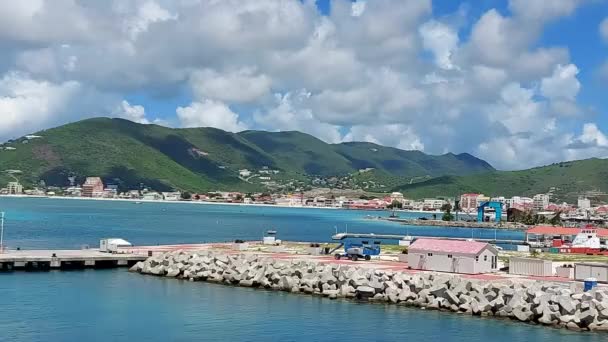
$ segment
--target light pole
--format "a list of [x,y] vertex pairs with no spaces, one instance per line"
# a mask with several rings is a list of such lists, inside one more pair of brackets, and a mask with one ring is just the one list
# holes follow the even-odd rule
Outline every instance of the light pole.
[[3,253],[4,251],[3,239],[4,227],[4,220],[5,214],[6,213],[2,212],[0,214],[0,253]]

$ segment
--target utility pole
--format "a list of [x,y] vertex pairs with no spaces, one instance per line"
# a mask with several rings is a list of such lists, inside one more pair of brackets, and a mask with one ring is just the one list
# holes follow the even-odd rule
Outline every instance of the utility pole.
[[3,253],[4,251],[3,237],[4,229],[4,222],[5,214],[6,213],[2,212],[0,214],[0,253]]

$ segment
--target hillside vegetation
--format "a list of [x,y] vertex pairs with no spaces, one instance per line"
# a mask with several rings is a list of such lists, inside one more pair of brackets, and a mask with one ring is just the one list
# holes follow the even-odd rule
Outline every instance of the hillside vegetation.
[[82,121],[35,133],[42,137],[37,139],[20,138],[2,145],[16,150],[0,150],[0,182],[4,183],[9,180],[5,170],[20,170],[19,179],[24,183],[30,185],[43,181],[46,185],[65,186],[69,184],[68,177],[73,175],[79,183],[87,176],[102,176],[106,182],[119,185],[122,189],[139,188],[140,184],[158,190],[178,189],[195,191],[226,190],[252,191],[263,189],[262,182],[239,178],[239,170],[246,169],[253,171],[264,169],[279,171],[270,178],[282,183],[297,182],[306,183],[316,178],[359,174],[360,169],[372,168],[375,181],[382,182],[384,178],[391,178],[390,185],[445,175],[464,175],[493,169],[489,164],[468,154],[427,155],[418,151],[405,151],[369,143],[328,144],[312,136],[298,132],[278,132],[248,131],[233,133],[211,128],[174,129],[155,125],[143,125],[120,119],[97,118]]
[[[565,162],[519,171],[496,171],[464,176],[444,176],[413,184],[408,184],[395,187],[395,190],[401,191],[414,198],[441,196],[452,197],[464,193],[483,193],[490,196],[502,195],[508,197],[517,195],[530,196],[541,193],[553,192],[554,200],[575,202],[577,197],[591,191],[608,189],[608,160],[602,159],[589,159],[579,161]],[[605,196],[599,196],[599,200],[605,200]]]

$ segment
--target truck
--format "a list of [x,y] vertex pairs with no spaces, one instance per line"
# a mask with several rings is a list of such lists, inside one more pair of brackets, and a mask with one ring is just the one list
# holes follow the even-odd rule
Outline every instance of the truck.
[[381,252],[380,241],[375,241],[370,244],[369,241],[354,242],[348,241],[344,243],[344,253],[336,253],[334,256],[336,260],[345,259],[349,259],[353,261],[357,261],[358,259],[371,260],[371,256],[380,255]]

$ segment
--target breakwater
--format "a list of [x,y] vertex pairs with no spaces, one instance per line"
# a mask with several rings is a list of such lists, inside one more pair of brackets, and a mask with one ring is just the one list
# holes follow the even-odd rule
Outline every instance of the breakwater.
[[305,260],[277,260],[264,255],[248,254],[226,254],[209,251],[199,252],[175,251],[154,256],[133,266],[130,271],[146,274],[186,279],[192,281],[206,281],[232,285],[323,296],[333,299],[342,298],[399,304],[431,310],[443,310],[478,316],[490,316],[510,319],[523,322],[563,328],[579,331],[608,331],[608,289],[599,288],[583,293],[577,284],[564,284],[544,282],[492,281],[476,281],[455,275],[424,273],[406,273],[372,269],[361,266],[326,264]]
[[510,222],[502,222],[498,223],[494,222],[478,222],[456,221],[428,220],[393,218],[389,217],[380,219],[388,221],[401,223],[406,225],[419,226],[430,226],[448,228],[452,227],[455,228],[477,228],[498,229],[511,230],[524,231],[531,227],[520,223]]

